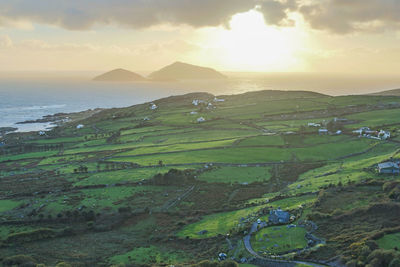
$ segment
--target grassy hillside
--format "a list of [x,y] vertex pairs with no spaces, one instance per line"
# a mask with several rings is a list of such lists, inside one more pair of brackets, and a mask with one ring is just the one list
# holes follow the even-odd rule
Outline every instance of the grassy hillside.
[[[0,147],[0,259],[6,262],[13,256],[23,254],[52,267],[61,260],[77,266],[109,266],[113,264],[190,265],[205,259],[216,259],[221,251],[238,260],[252,257],[242,241],[258,218],[267,222],[270,210],[280,207],[295,217],[291,223],[305,227],[270,226],[252,234],[250,241],[255,251],[263,255],[278,254],[306,261],[328,260],[338,255],[343,263],[368,264],[380,255],[381,251],[393,249],[400,232],[399,214],[400,184],[398,176],[377,174],[377,163],[399,158],[400,97],[371,95],[333,97],[310,92],[261,91],[238,95],[214,96],[204,92],[170,97],[130,107],[104,110],[82,120],[64,124],[41,136],[37,133],[14,133],[4,137],[5,146]],[[361,137],[351,132],[363,126],[392,132],[390,140],[378,140]],[[308,244],[305,235],[310,232],[324,242],[317,246]],[[331,134],[319,135],[318,128],[328,128]],[[310,122],[322,125],[318,127],[307,126]],[[314,230],[308,221],[318,226]],[[393,259],[397,252],[390,252]],[[78,130],[77,124],[85,125]],[[205,121],[197,122],[201,116]],[[192,100],[199,100],[195,106]]]

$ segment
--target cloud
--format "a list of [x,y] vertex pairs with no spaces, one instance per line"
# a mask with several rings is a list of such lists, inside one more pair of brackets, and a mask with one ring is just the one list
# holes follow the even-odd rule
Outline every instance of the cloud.
[[13,43],[9,36],[5,35],[1,36],[0,37],[0,48],[11,48],[13,45]]
[[288,19],[287,13],[290,11],[297,11],[297,2],[294,0],[287,0],[286,2],[276,1],[266,1],[260,2],[260,5],[256,8],[259,12],[263,13],[266,23],[269,24],[283,26],[294,26],[295,22],[294,20]]
[[143,28],[155,25],[166,24],[178,25],[183,24],[199,27],[227,25],[233,15],[253,9],[257,6],[266,16],[266,22],[273,24],[285,25],[287,16],[285,10],[295,5],[295,0],[199,0],[80,0],[13,0],[13,1],[0,1],[0,25],[7,26],[20,21],[28,21],[32,23],[55,25],[71,30],[85,30],[90,29],[97,25],[115,24],[132,28]]
[[400,11],[400,7],[399,0],[321,0],[315,1],[315,0],[310,4],[305,4],[300,7],[299,11],[314,29],[327,30],[334,33],[343,34],[354,32],[381,32],[390,29],[400,29],[400,23],[399,19]]

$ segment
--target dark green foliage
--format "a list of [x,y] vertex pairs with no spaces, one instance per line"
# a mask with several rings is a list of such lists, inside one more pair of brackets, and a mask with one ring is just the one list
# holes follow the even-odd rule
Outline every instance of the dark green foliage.
[[195,265],[192,266],[195,267],[239,267],[239,266],[236,262],[232,261],[224,261],[220,262],[214,261],[204,260],[206,261],[202,261]]
[[2,263],[4,267],[11,266],[27,266],[25,267],[32,266],[36,266],[36,260],[31,257],[32,256],[22,255],[17,255],[9,257],[8,257],[4,259]]
[[193,183],[195,181],[193,171],[189,170],[182,170],[172,169],[167,172],[168,173],[162,174],[158,174],[153,177],[153,183],[156,185],[180,185],[189,183]]

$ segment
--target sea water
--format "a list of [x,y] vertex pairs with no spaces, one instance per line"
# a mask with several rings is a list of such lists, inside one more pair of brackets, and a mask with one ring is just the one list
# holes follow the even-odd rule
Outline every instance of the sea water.
[[331,95],[361,94],[375,92],[384,90],[400,88],[400,77],[385,77],[337,75],[331,75],[292,73],[274,73],[270,74],[250,73],[225,73],[230,77],[226,80],[216,81],[155,82],[127,83],[97,82],[91,81],[89,77],[69,78],[37,78],[33,77],[21,79],[17,77],[0,76],[0,127],[16,127],[20,131],[30,131],[44,129],[51,126],[47,123],[21,124],[15,123],[28,120],[35,120],[47,115],[63,112],[74,112],[97,108],[125,107],[158,99],[164,97],[192,92],[208,92],[216,95],[227,94],[236,94],[249,91],[266,90],[308,90]]

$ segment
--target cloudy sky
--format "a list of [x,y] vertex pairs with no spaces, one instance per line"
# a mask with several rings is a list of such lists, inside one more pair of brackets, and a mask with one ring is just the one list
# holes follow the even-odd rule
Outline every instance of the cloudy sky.
[[154,70],[178,60],[200,65],[210,66],[225,71],[300,72],[345,72],[393,74],[400,69],[400,0],[394,0],[116,0],[0,0],[0,71],[63,71],[106,70],[121,67],[136,71]]

